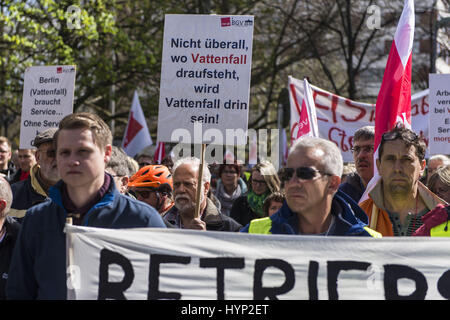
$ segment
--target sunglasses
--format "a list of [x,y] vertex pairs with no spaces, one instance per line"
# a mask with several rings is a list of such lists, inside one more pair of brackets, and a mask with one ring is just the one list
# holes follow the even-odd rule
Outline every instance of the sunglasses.
[[289,181],[293,176],[295,171],[296,176],[300,179],[303,180],[311,180],[313,179],[319,174],[331,176],[331,174],[325,173],[321,171],[315,169],[311,167],[307,167],[289,168],[285,167],[287,168],[282,168],[280,172],[280,177],[284,182]]
[[140,196],[141,198],[145,198],[145,199],[149,198],[150,194],[157,192],[154,190],[136,190],[136,189],[132,191],[136,197]]

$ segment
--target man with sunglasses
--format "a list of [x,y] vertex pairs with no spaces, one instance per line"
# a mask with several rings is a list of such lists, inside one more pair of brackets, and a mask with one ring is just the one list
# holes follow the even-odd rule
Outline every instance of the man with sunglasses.
[[369,193],[369,198],[360,203],[361,208],[366,212],[369,217],[371,227],[385,236],[411,236],[422,224],[422,216],[442,202],[439,198],[420,182],[426,163],[425,159],[426,143],[415,133],[402,125],[396,125],[392,130],[383,134],[378,150],[377,168],[381,178]]
[[273,234],[318,235],[329,236],[366,236],[379,237],[380,235],[367,227],[368,220],[367,216],[351,198],[338,189],[340,184],[343,167],[343,161],[340,151],[335,144],[325,139],[313,137],[302,137],[292,146],[287,160],[287,166],[281,170],[281,177],[285,184],[285,190],[286,200],[280,210],[269,217],[253,220],[240,231],[252,233]]
[[172,174],[166,166],[162,165],[149,165],[143,167],[131,177],[128,183],[128,189],[138,200],[146,203],[155,208],[159,212],[162,217],[175,205],[172,197],[173,187],[173,181]]
[[49,188],[54,185],[59,179],[59,175],[56,164],[54,147],[53,146],[53,138],[57,128],[52,128],[39,133],[35,138],[32,145],[37,148],[35,156],[36,158],[36,163],[30,170],[30,174],[27,179],[12,184],[11,187],[13,194],[13,200],[10,215],[17,217],[20,220],[24,215],[27,209],[39,203],[44,202],[48,197]]
[[374,146],[375,130],[374,126],[365,126],[355,131],[353,138],[353,145],[352,149],[355,167],[356,167],[356,172],[352,173],[347,176],[346,181],[340,185],[339,189],[349,195],[357,203],[365,191],[367,185],[372,178],[374,173],[374,163],[373,156]]

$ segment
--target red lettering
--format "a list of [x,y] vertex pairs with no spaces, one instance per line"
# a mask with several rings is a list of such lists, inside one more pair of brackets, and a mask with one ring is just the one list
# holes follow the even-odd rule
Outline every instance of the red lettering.
[[352,119],[348,118],[343,115],[341,116],[344,121],[350,122],[354,122],[358,121],[364,117],[366,113],[366,110],[362,107],[352,104],[352,101],[349,99],[345,99],[345,104],[351,108],[352,108],[356,109],[360,111],[358,115],[354,118]]
[[429,96],[424,96],[422,99],[422,114],[424,115],[428,113],[429,113],[429,104],[425,101],[428,97]]
[[[320,95],[328,99],[329,101],[329,95],[325,93],[320,92],[315,90],[311,90],[313,91],[313,97],[316,107],[327,111],[327,110],[331,109],[328,106],[322,105],[321,104],[317,102],[317,95]],[[328,119],[324,118],[317,117],[317,120],[322,120],[320,121],[328,122]]]
[[[346,138],[347,136],[346,131],[335,127],[331,127],[328,134],[328,139],[333,142],[344,152],[345,152],[349,151],[351,146],[352,146],[352,141],[353,137],[348,137],[348,142],[350,146],[346,143]],[[338,137],[339,142],[333,140],[333,135],[336,131]]]
[[370,120],[368,121],[373,122],[375,121],[375,108],[373,108],[370,113]]
[[192,52],[191,56],[193,60],[194,63],[196,63],[199,57],[199,54],[197,54],[194,58],[194,54]]
[[418,115],[420,111],[419,112],[419,108],[418,104],[414,104],[413,106],[412,104],[411,111],[411,115],[412,117]]

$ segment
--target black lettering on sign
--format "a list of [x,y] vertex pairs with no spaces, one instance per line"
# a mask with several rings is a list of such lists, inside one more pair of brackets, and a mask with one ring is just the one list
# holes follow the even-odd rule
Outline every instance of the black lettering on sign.
[[[131,285],[134,279],[134,273],[132,265],[130,261],[124,256],[116,252],[106,249],[102,249],[100,253],[99,282],[98,296],[98,300],[114,299],[119,300],[126,300],[124,293]],[[121,282],[109,282],[109,265],[116,264],[120,266],[124,272],[124,276]]]
[[439,279],[437,285],[439,293],[445,298],[445,299],[450,300],[450,270],[447,270]]
[[357,270],[361,270],[365,271],[371,264],[366,262],[350,261],[327,261],[328,282],[328,286],[329,300],[338,300],[337,281],[340,271]]
[[319,263],[315,261],[310,261],[308,275],[309,300],[318,300],[318,296],[317,279],[318,275]]
[[217,300],[224,300],[224,271],[227,267],[227,269],[241,269],[245,267],[245,258],[200,258],[200,268],[217,268]]
[[[272,300],[278,300],[277,296],[288,292],[294,287],[295,283],[295,272],[292,266],[287,262],[283,260],[277,259],[259,259],[255,261],[254,281],[254,285],[253,290],[254,300],[263,300],[267,297]],[[269,267],[274,267],[279,269],[284,272],[285,278],[284,283],[279,287],[263,287],[262,283],[263,273]]]
[[183,256],[166,255],[152,254],[150,257],[149,280],[148,300],[159,299],[174,299],[178,300],[181,298],[181,294],[177,292],[163,292],[159,291],[160,264],[165,263],[170,263],[189,264],[191,260],[191,257]]
[[[388,265],[384,265],[384,282],[385,298],[388,300],[421,300],[425,299],[428,287],[427,282],[425,277],[422,273],[415,269],[411,267],[403,265],[392,264]],[[409,295],[400,295],[398,291],[398,280],[404,278],[409,279],[415,282],[416,286],[416,290]]]

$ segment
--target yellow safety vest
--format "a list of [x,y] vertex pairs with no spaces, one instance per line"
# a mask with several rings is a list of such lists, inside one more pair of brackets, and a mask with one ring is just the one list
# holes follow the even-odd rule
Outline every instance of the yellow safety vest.
[[450,237],[450,230],[447,228],[446,230],[447,225],[449,221],[447,221],[435,227],[431,228],[430,232],[430,236],[435,237]]
[[272,224],[272,220],[268,217],[264,217],[266,218],[255,219],[250,222],[248,233],[258,234],[271,234],[270,229],[271,231]]
[[[271,234],[270,229],[271,231],[272,225],[272,221],[269,216],[264,218],[256,219],[255,219],[250,222],[248,233],[258,234]],[[373,238],[382,238],[382,234],[368,227],[364,227],[364,230],[370,234]]]

